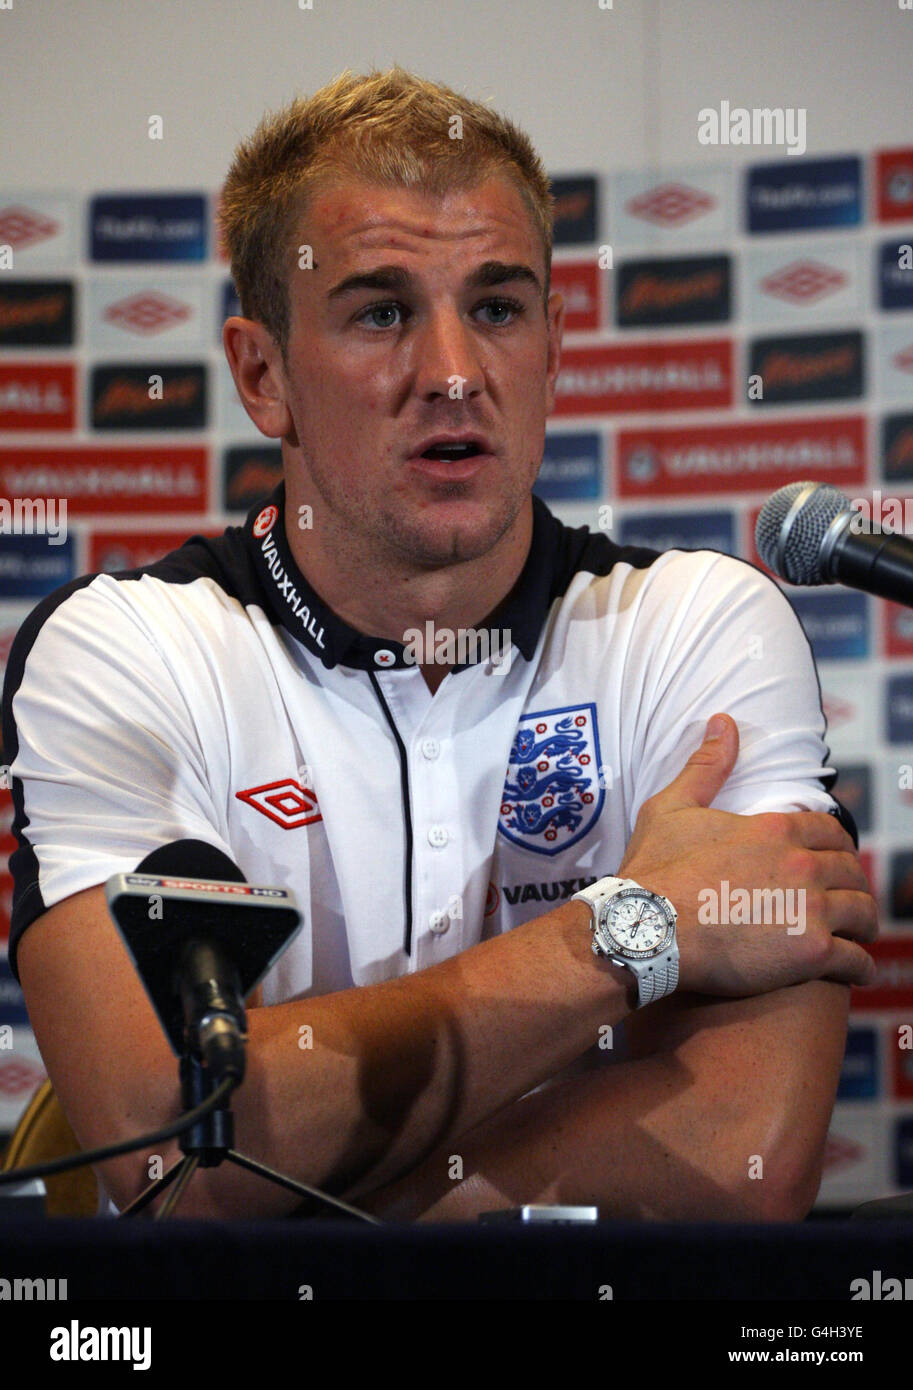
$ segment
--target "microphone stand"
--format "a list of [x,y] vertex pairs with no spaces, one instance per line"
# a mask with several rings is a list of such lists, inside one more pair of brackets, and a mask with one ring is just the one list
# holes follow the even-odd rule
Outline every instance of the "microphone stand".
[[[221,1103],[180,1136],[180,1147],[185,1155],[159,1178],[155,1180],[120,1213],[121,1218],[133,1217],[142,1211],[162,1192],[171,1185],[172,1189],[153,1219],[158,1220],[172,1216],[196,1169],[216,1167],[226,1160],[302,1197],[312,1199],[348,1216],[372,1224],[382,1224],[374,1217],[338,1199],[280,1173],[264,1164],[241,1153],[234,1148],[234,1118],[231,1111],[229,1092]],[[180,1058],[180,1073],[183,1110],[190,1110],[210,1097],[218,1084],[196,1051],[188,1050]]]

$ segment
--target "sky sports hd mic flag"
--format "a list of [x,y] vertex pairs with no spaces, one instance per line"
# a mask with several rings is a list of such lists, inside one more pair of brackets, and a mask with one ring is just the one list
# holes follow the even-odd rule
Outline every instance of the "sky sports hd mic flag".
[[242,1036],[245,1030],[243,1002],[301,929],[303,919],[292,893],[280,887],[249,885],[231,860],[218,849],[201,841],[183,840],[162,847],[145,858],[135,873],[114,875],[106,883],[106,902],[175,1054],[181,1057],[193,1041],[211,1046],[213,1061],[219,1056],[222,1025],[236,1023]]

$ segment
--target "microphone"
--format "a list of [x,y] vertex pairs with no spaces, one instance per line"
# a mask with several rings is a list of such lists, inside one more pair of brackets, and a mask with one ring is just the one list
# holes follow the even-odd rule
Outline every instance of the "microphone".
[[243,1001],[299,931],[303,921],[291,893],[281,888],[250,886],[236,864],[221,851],[205,842],[187,839],[162,846],[146,856],[133,874],[115,875],[106,882],[107,904],[175,1053],[197,1052],[216,1083],[231,1075],[239,1086],[245,1071],[246,1016]]
[[764,563],[777,575],[795,585],[819,585],[838,583],[908,606],[913,606],[913,542],[902,536],[872,525],[853,509],[848,498],[831,484],[802,481],[784,486],[768,499],[758,517],[755,533],[756,548]]

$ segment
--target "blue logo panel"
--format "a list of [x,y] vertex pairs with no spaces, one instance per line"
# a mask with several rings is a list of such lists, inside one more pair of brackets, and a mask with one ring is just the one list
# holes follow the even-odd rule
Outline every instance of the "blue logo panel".
[[606,795],[598,777],[601,763],[595,704],[586,704],[526,714],[520,720],[509,760],[498,826],[505,839],[540,854],[556,855],[583,838],[592,829],[600,816]]
[[856,156],[811,160],[793,159],[783,162],[753,167],[747,171],[746,200],[747,229],[753,233],[788,231],[804,228],[840,227],[858,225],[862,222],[861,160]]
[[661,551],[672,549],[708,549],[736,556],[735,515],[729,510],[694,512],[672,512],[664,511],[629,513],[621,518],[620,537],[622,546],[644,547]]
[[913,310],[913,262],[913,237],[902,241],[892,241],[881,244],[878,254],[878,278],[880,307],[884,310]]
[[13,976],[11,967],[7,959],[0,957],[0,1025],[28,1025],[29,1021],[22,989]]
[[894,1177],[896,1185],[903,1188],[913,1187],[913,1116],[905,1116],[895,1121],[894,1138]]
[[47,537],[41,534],[5,535],[0,532],[0,599],[41,598],[76,577],[75,537],[70,533],[64,543],[51,545]]
[[913,742],[913,674],[900,674],[888,678],[885,686],[887,719],[886,719],[888,739],[890,743],[904,743]]
[[232,280],[230,278],[223,283],[221,295],[221,314],[217,327],[217,341],[221,346],[222,330],[225,320],[229,317],[242,316],[242,309],[239,296]]
[[598,432],[580,432],[546,436],[543,461],[534,486],[534,492],[545,500],[595,499],[602,494],[601,438]]
[[837,1096],[838,1100],[872,1099],[878,1095],[878,1055],[876,1031],[872,1028],[849,1029]]
[[200,261],[206,259],[206,201],[202,195],[145,195],[100,195],[92,199],[90,214],[91,260],[99,262]]
[[866,594],[847,591],[843,592],[807,594],[785,591],[788,599],[800,620],[817,661],[864,658],[870,656],[869,615],[868,603]]

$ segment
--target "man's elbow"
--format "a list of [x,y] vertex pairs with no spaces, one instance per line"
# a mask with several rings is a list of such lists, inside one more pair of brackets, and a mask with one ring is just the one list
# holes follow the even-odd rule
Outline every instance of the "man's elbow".
[[760,1155],[753,1155],[752,1176],[746,1176],[744,1168],[737,1183],[738,1203],[746,1222],[755,1223],[799,1222],[805,1219],[813,1208],[819,1190],[823,1165],[823,1155],[801,1161],[791,1161],[784,1156],[775,1153],[764,1163]]

